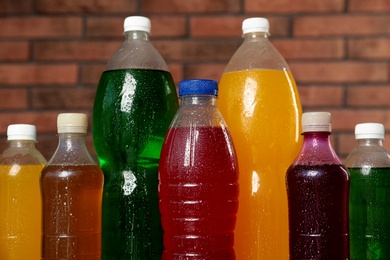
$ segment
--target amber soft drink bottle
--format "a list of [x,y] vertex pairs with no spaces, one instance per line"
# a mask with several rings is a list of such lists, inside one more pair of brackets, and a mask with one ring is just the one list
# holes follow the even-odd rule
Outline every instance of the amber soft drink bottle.
[[235,259],[233,246],[234,240],[234,231],[238,201],[238,166],[234,148],[229,132],[219,111],[215,105],[218,87],[216,81],[206,80],[187,80],[181,82],[179,86],[179,95],[183,101],[170,127],[163,145],[159,168],[159,203],[164,233],[164,246],[163,259]]
[[58,114],[57,122],[59,141],[58,147],[41,174],[42,208],[42,259],[53,260],[58,259],[73,259],[77,260],[88,259],[101,259],[101,226],[103,179],[103,173],[89,153],[85,143],[88,122],[86,114],[76,113]]
[[349,205],[350,227],[350,249],[351,259],[366,259],[370,260],[379,259],[390,259],[390,223],[389,219],[390,213],[390,156],[383,145],[384,135],[385,132],[383,124],[377,123],[364,123],[355,125],[355,135],[357,142],[357,146],[349,155],[345,160],[345,164],[350,174],[350,201]]
[[236,149],[239,162],[240,172],[239,182],[240,188],[239,208],[235,233],[235,249],[238,260],[288,259],[288,222],[287,197],[285,189],[285,172],[296,156],[301,144],[300,129],[301,105],[296,85],[292,74],[286,62],[269,40],[269,24],[266,18],[249,18],[244,21],[242,26],[244,41],[229,62],[219,83],[220,95],[217,103],[232,135]]
[[31,259],[36,260],[41,258],[41,200],[39,179],[42,168],[46,165],[46,160],[35,147],[36,137],[36,126],[27,124],[14,124],[7,127],[7,139],[9,145],[0,156],[0,259],[14,260],[25,259]]
[[170,123],[178,108],[178,102],[176,90],[171,74],[163,58],[153,46],[149,40],[151,25],[148,17],[127,17],[124,22],[125,40],[118,50],[109,61],[101,77],[96,94],[93,112],[93,136],[94,144],[105,179],[103,201],[103,218],[102,259],[160,259],[162,252],[162,230],[158,205],[158,165],[162,144]]
[[289,219],[290,259],[297,260],[307,259],[326,260],[340,260],[349,259],[348,207],[349,189],[349,175],[347,170],[341,162],[332,148],[330,140],[331,130],[331,114],[326,112],[311,112],[303,114],[302,119],[303,134],[304,138],[302,147],[296,159],[289,168],[286,175],[286,181],[288,197]]

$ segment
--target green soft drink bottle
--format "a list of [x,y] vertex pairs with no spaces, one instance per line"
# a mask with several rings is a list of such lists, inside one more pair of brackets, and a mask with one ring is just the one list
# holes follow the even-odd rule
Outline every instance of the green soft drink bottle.
[[383,145],[384,135],[384,125],[377,123],[364,123],[355,125],[355,135],[357,142],[357,146],[349,155],[346,159],[345,163],[350,173],[350,255],[351,259],[365,259],[369,260],[378,259],[390,259],[390,223],[389,219],[390,215],[390,157]]
[[162,242],[162,230],[158,205],[158,164],[163,141],[170,123],[178,108],[178,102],[176,90],[171,74],[165,62],[162,57],[149,41],[150,27],[150,21],[147,17],[133,16],[125,19],[124,25],[125,39],[121,46],[109,61],[101,77],[96,94],[93,112],[93,139],[96,152],[105,178],[103,198],[102,234],[102,259],[160,259],[163,247]]

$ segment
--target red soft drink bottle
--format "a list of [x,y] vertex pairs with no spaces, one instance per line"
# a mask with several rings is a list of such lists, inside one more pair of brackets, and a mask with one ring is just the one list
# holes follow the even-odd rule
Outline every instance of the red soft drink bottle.
[[217,82],[209,80],[187,80],[181,82],[179,86],[179,95],[182,100],[181,105],[172,122],[162,148],[159,169],[159,205],[162,217],[162,223],[164,232],[163,245],[164,243],[163,259],[236,259],[233,247],[234,241],[234,230],[238,205],[238,166],[234,148],[229,132],[215,103],[218,89]]

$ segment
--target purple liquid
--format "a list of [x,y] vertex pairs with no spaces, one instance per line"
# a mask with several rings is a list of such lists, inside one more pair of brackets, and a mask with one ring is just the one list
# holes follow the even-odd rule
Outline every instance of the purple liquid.
[[290,259],[330,259],[334,260],[341,259],[349,259],[348,214],[348,208],[349,190],[348,173],[342,165],[317,165],[313,166],[305,165],[291,165],[287,172],[287,184],[289,215],[290,243]]

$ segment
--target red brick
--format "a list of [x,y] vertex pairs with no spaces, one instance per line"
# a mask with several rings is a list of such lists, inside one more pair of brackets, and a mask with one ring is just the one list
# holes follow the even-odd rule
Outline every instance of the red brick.
[[97,86],[102,73],[104,71],[105,65],[106,64],[102,65],[84,65],[82,68],[82,84],[85,85],[95,85]]
[[27,42],[0,42],[0,61],[6,61],[4,62],[15,61],[26,61],[30,58],[29,43]]
[[188,61],[192,62],[201,61],[205,62],[208,61],[228,61],[240,45],[235,41],[211,41],[202,41],[198,40],[186,41],[187,40],[173,41],[163,40],[161,41],[154,41],[154,45],[164,58],[167,62],[176,61]]
[[381,82],[385,82],[389,80],[389,74],[386,62],[360,62],[347,61],[343,62],[290,62],[289,65],[297,82],[302,83],[358,83]]
[[277,39],[271,41],[285,59],[340,59],[345,58],[346,54],[345,53],[344,41],[341,39],[316,39],[318,40],[310,39],[287,39],[289,40],[281,39]]
[[386,0],[369,0],[371,1],[363,0],[355,0],[351,1],[348,1],[348,10],[351,12],[371,12],[386,13],[390,12],[390,1]]
[[27,90],[25,89],[0,89],[0,101],[1,99],[0,105],[0,109],[3,110],[8,110],[8,109],[12,110],[16,110],[27,109],[28,107],[28,97]]
[[98,61],[107,62],[119,47],[120,47],[121,43],[120,41],[53,41],[44,41],[35,43],[34,55],[38,61]]
[[1,1],[0,2],[0,14],[24,14],[31,13],[32,11],[32,0],[3,0]]
[[348,87],[347,92],[347,102],[348,106],[365,107],[390,107],[389,96],[390,98],[390,85],[380,86],[373,85],[369,86],[352,86]]
[[20,17],[16,18],[0,18],[0,37],[7,38],[16,38],[20,39],[37,38],[63,38],[76,37],[81,36],[82,32],[82,22],[81,18],[73,17]]
[[41,111],[38,113],[34,111],[28,111],[26,112],[0,113],[1,120],[0,121],[0,132],[5,134],[7,129],[8,125],[13,124],[32,124],[36,125],[38,134],[41,133],[56,133],[57,129],[56,123],[58,112],[54,111],[47,112]]
[[141,13],[168,13],[172,14],[195,13],[237,13],[241,11],[241,5],[240,0],[212,0],[214,1],[206,0],[158,0],[160,1],[152,0],[143,0],[141,6]]
[[333,110],[328,110],[332,115],[332,127],[334,131],[348,131],[353,132],[356,124],[360,123],[371,122],[383,123],[386,129],[390,129],[390,110],[378,109],[363,110],[351,109],[345,109],[343,110],[335,109]]
[[[92,18],[88,18],[87,23],[87,35],[90,37],[108,37],[112,39],[114,37],[120,39],[124,39],[123,32],[123,28],[124,18],[98,17],[94,17]],[[151,21],[151,40],[153,43],[153,38],[166,37],[182,37],[186,35],[186,27],[187,23],[184,17],[176,17],[149,17]]]
[[294,18],[293,32],[295,36],[340,36],[344,37],[349,36],[368,36],[388,34],[390,33],[390,16],[388,15],[379,16],[365,15],[335,15],[331,16],[305,16]]
[[91,37],[110,38],[110,39],[114,38],[118,38],[118,40],[124,39],[123,32],[124,16],[123,18],[113,17],[103,17],[98,16],[94,17],[88,17],[86,23],[86,32],[87,36],[91,38]]
[[101,0],[36,0],[36,8],[39,12],[44,13],[65,13],[63,14],[76,13],[82,14],[89,13],[96,13],[100,14],[115,13],[127,14],[136,12],[137,3],[136,1],[122,0],[113,0],[109,1]]
[[348,45],[348,55],[350,58],[371,59],[390,59],[390,38],[365,38],[363,39],[350,39]]
[[286,14],[295,13],[319,13],[340,12],[344,11],[344,0],[331,0],[323,1],[301,0],[293,0],[295,1],[287,0],[279,0],[275,1],[261,0],[245,0],[245,12],[250,13],[254,13],[258,12],[265,13],[288,13]]
[[76,84],[78,77],[78,70],[76,65],[70,64],[63,65],[59,64],[53,65],[35,65],[13,64],[7,64],[3,65],[0,65],[0,84],[7,85],[36,85],[40,84],[45,85],[50,84],[54,85],[61,84]]
[[186,71],[186,77],[189,78],[201,78],[210,79],[214,80],[219,81],[227,64],[212,64],[207,64],[189,65]]
[[[208,16],[204,17],[200,16],[198,17],[196,16],[191,18],[190,23],[191,36],[196,37],[207,37],[220,38],[229,37],[240,38],[242,35],[242,23],[247,17],[228,16],[220,17],[216,17]],[[270,25],[270,31],[272,36],[287,36],[289,33],[289,19],[285,17],[266,17],[269,21]]]
[[34,108],[41,109],[89,109],[93,107],[93,103],[95,96],[95,89],[88,89],[84,88],[76,89],[60,89],[38,89],[33,91],[32,96],[32,104]]
[[336,86],[329,86],[309,85],[311,86],[299,87],[299,92],[301,103],[303,107],[335,107],[342,106],[344,98],[344,88],[338,85]]

